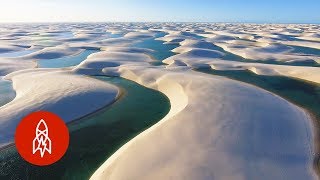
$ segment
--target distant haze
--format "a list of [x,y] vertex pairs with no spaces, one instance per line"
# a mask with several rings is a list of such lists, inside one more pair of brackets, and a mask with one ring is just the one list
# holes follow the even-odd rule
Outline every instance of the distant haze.
[[144,22],[165,22],[169,21],[176,22],[236,22],[271,23],[320,23],[320,0],[113,0],[21,0],[2,0],[0,6],[0,22],[106,22],[110,21],[133,22],[137,21]]

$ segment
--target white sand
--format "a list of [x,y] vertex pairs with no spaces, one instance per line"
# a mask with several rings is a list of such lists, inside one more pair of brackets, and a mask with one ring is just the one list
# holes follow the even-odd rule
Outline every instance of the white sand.
[[0,44],[0,53],[6,53],[16,51],[23,50],[24,48],[10,44]]
[[[272,60],[292,62],[293,61],[309,61],[320,62],[320,57],[309,55],[308,56],[297,53],[290,53],[291,46],[299,46],[319,49],[320,45],[319,38],[319,34],[314,32],[318,32],[319,26],[305,25],[267,25],[245,24],[241,24],[229,26],[225,26],[221,24],[204,31],[207,32],[200,35],[206,37],[205,41],[211,42],[218,46],[222,47],[224,50],[248,59],[265,60]],[[289,45],[288,47],[284,45]]]
[[291,66],[283,65],[277,65],[257,63],[248,63],[233,61],[222,60],[216,57],[211,58],[206,55],[212,52],[211,50],[207,50],[201,49],[205,52],[200,56],[190,56],[190,54],[193,50],[186,53],[179,54],[168,58],[162,62],[169,64],[172,68],[172,65],[176,63],[176,61],[182,62],[190,67],[194,68],[205,67],[210,67],[217,70],[237,70],[241,69],[245,70],[249,70],[257,74],[266,75],[280,75],[292,77],[317,83],[320,83],[320,67]]
[[102,47],[101,50],[106,51],[117,52],[132,53],[140,53],[149,54],[154,52],[154,50],[149,49],[145,48],[141,48],[129,47],[112,47],[106,46],[108,47]]
[[155,61],[151,59],[151,57],[145,54],[139,53],[134,53],[135,49],[127,48],[123,48],[124,52],[119,52],[119,48],[115,48],[115,51],[112,51],[113,48],[111,48],[106,51],[102,51],[97,53],[91,54],[88,58],[73,69],[73,71],[79,74],[95,75],[99,75],[118,76],[119,74],[119,66],[124,65],[124,66],[129,65],[140,65],[149,66],[149,63]]
[[87,77],[78,75],[74,75],[66,71],[44,69],[34,70],[30,70],[20,71],[7,75],[6,78],[13,81],[13,87],[16,92],[16,96],[14,100],[0,108],[0,146],[5,143],[12,142],[16,126],[23,117],[32,112],[42,110],[53,112],[57,114],[66,122],[77,119],[109,104],[116,100],[120,90],[114,86],[104,82]]
[[10,73],[20,70],[36,68],[37,66],[36,60],[50,59],[59,58],[66,56],[69,56],[81,53],[83,50],[79,48],[72,47],[64,45],[60,45],[62,46],[49,47],[41,49],[38,48],[40,47],[33,47],[29,49],[32,50],[36,50],[35,52],[22,56],[7,58],[3,57],[1,58],[0,56],[0,76],[4,76]]
[[320,42],[315,42],[299,41],[281,41],[281,43],[289,45],[299,46],[312,48],[317,49],[319,49],[320,51]]
[[[140,54],[138,53],[130,59],[128,63],[115,67],[108,67],[111,59],[115,62],[125,62],[126,53],[112,52],[108,51],[96,54],[90,57],[75,69],[81,69],[86,68],[90,73],[107,74],[111,73],[134,81],[148,87],[156,89],[162,92],[170,99],[171,107],[170,113],[158,123],[127,143],[114,154],[92,175],[91,179],[196,179],[246,179],[250,178],[257,179],[313,179],[314,175],[312,171],[312,155],[313,151],[310,121],[307,115],[299,108],[278,97],[258,88],[231,80],[195,72],[184,69],[170,68],[166,70],[161,67],[151,67],[146,65],[144,60],[139,60]],[[130,63],[137,59],[136,64]],[[287,163],[291,159],[296,161]]]
[[24,57],[26,59],[34,59],[38,60],[45,59],[49,59],[60,58],[65,56],[69,56],[81,53],[82,50],[78,48],[71,47],[66,45],[60,45],[62,46],[48,47],[41,50],[30,54]]
[[145,38],[150,38],[154,37],[155,33],[154,32],[146,31],[137,31],[135,32],[130,32],[124,35],[125,38],[133,39],[140,38],[138,39]]
[[299,37],[296,38],[299,39],[309,41],[316,41],[320,42],[320,33],[307,33]]
[[[261,47],[257,47],[260,45],[252,45],[251,47],[245,44],[239,43],[237,42],[239,41],[232,41],[229,43],[216,43],[217,46],[219,46],[224,49],[224,50],[232,53],[247,59],[249,60],[251,59],[256,60],[271,60],[284,61],[286,62],[299,60],[302,61],[309,61],[320,62],[320,57],[316,56],[309,56],[297,54],[290,53],[290,48],[282,45],[274,45],[276,44],[270,45],[264,45]],[[283,50],[285,51],[280,51]]]
[[25,69],[34,68],[37,66],[36,62],[32,61],[24,60],[20,59],[6,58],[0,58],[0,76],[4,76],[12,72]]
[[157,38],[156,40],[166,41],[164,42],[169,43],[178,43],[183,41],[187,39],[195,39],[194,37],[188,36],[187,36],[183,34],[179,31],[169,31],[169,34],[164,36],[164,37]]
[[308,116],[300,109],[280,98],[260,89],[245,84],[230,80],[188,71],[179,72],[140,67],[127,67],[120,68],[121,76],[137,82],[148,87],[154,88],[162,92],[170,99],[171,109],[168,115],[155,125],[127,143],[105,162],[93,175],[91,179],[180,179],[309,179],[313,179],[312,169],[312,141]]
[[[36,110],[47,110],[55,112],[64,118],[67,122],[83,116],[113,102],[119,93],[118,88],[103,82],[81,75],[101,75],[120,76],[162,92],[170,99],[171,105],[170,112],[162,120],[127,143],[113,155],[92,175],[91,179],[246,179],[315,179],[312,169],[313,157],[312,133],[308,116],[302,110],[283,99],[253,86],[224,78],[194,72],[189,68],[200,67],[228,70],[247,69],[257,74],[270,75],[283,75],[320,83],[319,68],[313,67],[299,67],[225,61],[220,59],[225,53],[208,49],[212,43],[228,51],[247,58],[258,58],[262,61],[272,59],[289,62],[296,61],[310,61],[319,62],[319,56],[292,53],[290,45],[318,48],[318,25],[282,25],[183,23],[136,24],[122,23],[112,24],[85,24],[77,25],[63,24],[40,26],[27,25],[20,27],[0,26],[1,51],[6,52],[32,46],[41,50],[20,58],[0,59],[0,75],[5,75],[11,72],[34,67],[33,59],[50,59],[77,54],[84,48],[102,49],[104,51],[90,55],[87,59],[72,70],[29,69],[10,74],[7,78],[12,80],[17,96],[13,101],[0,108],[0,146],[6,144],[12,140],[15,127],[22,116]],[[142,40],[154,37],[158,30],[169,34],[157,39],[168,43],[180,43],[180,46],[172,51],[181,53],[165,60],[168,65],[155,67],[149,63],[154,62],[148,54],[153,51],[147,49],[127,47]],[[53,33],[63,32],[62,30],[71,31],[73,35],[66,38],[56,37]],[[123,37],[108,39],[104,32],[123,33]],[[29,37],[29,33],[35,31],[49,40],[42,41],[39,37]],[[195,34],[203,36],[202,40],[195,38]]]
[[[187,40],[180,42],[180,46],[171,51],[179,53],[162,61],[170,66],[167,67],[182,66],[188,66],[194,68],[211,68],[218,70],[237,70],[241,69],[245,70],[249,70],[257,74],[266,75],[282,75],[301,79],[317,83],[320,83],[320,67],[291,66],[287,65],[277,65],[257,63],[249,63],[233,61],[222,60],[224,53],[220,51],[209,49],[213,44],[204,40]],[[221,45],[229,43],[215,43],[216,45],[221,46],[224,50],[229,51],[247,58],[249,57],[255,59],[277,59],[282,58],[282,60],[291,61],[299,60],[303,62],[304,61],[310,60],[311,56],[289,55],[284,53],[291,51],[291,48],[280,44],[275,45],[263,44],[257,45],[259,44],[248,41],[232,41],[230,42],[237,43],[242,46],[235,49],[240,49],[238,54],[228,46]],[[316,56],[314,59],[318,59]],[[255,47],[262,46],[259,48]]]

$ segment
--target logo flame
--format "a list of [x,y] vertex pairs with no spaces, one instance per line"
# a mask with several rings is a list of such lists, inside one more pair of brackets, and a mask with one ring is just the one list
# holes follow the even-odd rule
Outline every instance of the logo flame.
[[[33,154],[34,154],[38,151],[40,152],[41,158],[43,157],[46,151],[50,154],[51,154],[51,141],[49,137],[49,130],[47,126],[47,125],[43,119],[41,119],[37,125],[36,130],[35,137],[33,141]],[[44,127],[44,129],[40,129],[40,127]]]

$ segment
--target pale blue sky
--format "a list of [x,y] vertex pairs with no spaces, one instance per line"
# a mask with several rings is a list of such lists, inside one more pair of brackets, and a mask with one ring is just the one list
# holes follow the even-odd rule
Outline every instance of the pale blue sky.
[[0,8],[0,22],[83,22],[94,21],[92,22],[113,21],[176,21],[191,22],[195,21],[200,22],[247,22],[270,23],[320,23],[320,0],[156,0],[68,0],[2,0]]

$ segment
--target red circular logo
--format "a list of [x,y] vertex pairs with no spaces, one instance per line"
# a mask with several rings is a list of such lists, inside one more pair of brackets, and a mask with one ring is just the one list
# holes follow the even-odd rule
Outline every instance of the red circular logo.
[[50,112],[42,111],[38,111],[30,114],[23,118],[17,127],[15,137],[15,144],[18,151],[21,156],[27,161],[32,164],[40,166],[44,166],[52,164],[60,160],[65,153],[68,147],[69,143],[69,132],[67,127],[62,119],[58,116]]

